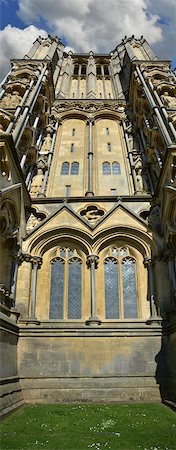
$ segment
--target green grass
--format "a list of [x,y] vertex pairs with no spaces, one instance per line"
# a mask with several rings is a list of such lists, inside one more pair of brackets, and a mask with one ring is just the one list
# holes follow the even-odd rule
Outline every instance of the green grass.
[[1,432],[1,450],[29,450],[34,449],[39,450],[43,449],[48,450],[116,450],[152,450],[165,449],[172,450],[176,449],[176,416],[174,412],[161,404],[102,404],[98,405],[80,404],[82,405],[37,405],[26,407],[15,412],[1,422],[0,426]]

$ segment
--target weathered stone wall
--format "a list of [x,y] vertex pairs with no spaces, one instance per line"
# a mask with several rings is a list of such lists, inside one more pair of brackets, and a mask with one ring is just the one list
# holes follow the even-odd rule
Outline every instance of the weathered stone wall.
[[23,398],[22,396],[18,373],[17,352],[17,345],[18,341],[19,329],[10,318],[6,318],[2,313],[1,320],[1,361],[3,361],[3,364],[1,364],[1,388],[0,392],[1,404],[1,410],[5,413],[17,407],[23,403]]
[[23,328],[19,342],[18,352],[19,356],[19,372],[25,401],[57,402],[66,401],[142,401],[160,401],[160,395],[158,381],[162,379],[162,373],[156,376],[158,369],[156,360],[161,348],[161,330],[160,326],[150,328],[141,323],[141,327],[137,324],[137,332],[133,326],[133,332],[126,324],[125,329],[121,327],[115,329],[110,327],[92,328],[83,327],[72,330],[72,327],[58,330],[58,328],[47,329],[40,326],[36,328],[29,327],[28,332]]

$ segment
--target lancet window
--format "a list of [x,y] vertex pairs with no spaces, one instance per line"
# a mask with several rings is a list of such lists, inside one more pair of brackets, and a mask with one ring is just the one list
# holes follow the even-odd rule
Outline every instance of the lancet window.
[[115,161],[111,163],[107,161],[104,161],[102,165],[102,169],[103,175],[119,175],[121,173],[120,170],[120,165],[119,163]]
[[136,267],[136,260],[130,251],[129,247],[118,247],[114,246],[109,249],[105,257],[104,262],[104,274],[105,296],[105,319],[121,319],[136,318],[138,317],[137,298],[137,290]]
[[79,173],[79,163],[77,162],[72,162],[71,164],[68,162],[63,162],[62,164],[61,171],[61,175],[70,175],[68,174],[74,175],[78,175]]
[[81,255],[75,248],[67,247],[59,247],[56,252],[56,256],[51,260],[51,276],[50,299],[50,319],[62,320],[63,319],[68,320],[73,319],[81,319],[82,290],[82,265],[83,263]]

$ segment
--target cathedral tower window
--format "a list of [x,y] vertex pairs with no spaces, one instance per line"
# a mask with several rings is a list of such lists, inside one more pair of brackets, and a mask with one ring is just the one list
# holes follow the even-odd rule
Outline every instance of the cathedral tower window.
[[71,143],[71,145],[70,150],[72,154],[74,151],[74,143]]
[[69,162],[63,162],[62,164],[61,171],[61,175],[68,175],[69,173],[69,165],[70,167]]
[[72,136],[75,136],[75,128],[73,128],[72,131]]
[[117,162],[113,162],[112,165],[112,174],[115,175],[113,174],[118,175],[120,174],[120,164]]
[[110,175],[111,174],[111,170],[110,163],[108,162],[103,162],[102,166],[103,174],[106,175]]
[[79,173],[79,163],[77,162],[73,162],[71,165],[71,175],[78,175]]
[[111,152],[111,143],[109,143],[107,144],[108,150],[108,152]]
[[66,197],[70,197],[71,195],[71,185],[66,185]]

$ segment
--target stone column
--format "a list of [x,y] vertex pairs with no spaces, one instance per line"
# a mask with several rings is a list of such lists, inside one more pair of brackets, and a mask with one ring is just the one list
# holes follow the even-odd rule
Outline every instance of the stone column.
[[93,156],[92,131],[92,127],[94,123],[92,119],[88,119],[87,123],[89,127],[89,143],[88,160],[88,189],[85,195],[88,196],[94,196],[93,189]]
[[100,325],[101,323],[101,322],[96,316],[96,304],[95,285],[95,270],[96,268],[97,270],[99,257],[96,255],[94,255],[92,254],[87,257],[87,267],[90,268],[90,279],[91,285],[90,283],[91,293],[91,316],[86,322],[87,325]]
[[31,256],[32,270],[32,277],[31,296],[31,308],[29,320],[36,321],[35,315],[36,301],[36,296],[37,282],[37,278],[38,268],[39,270],[42,264],[42,258],[37,256],[33,256],[32,258]]
[[12,306],[15,307],[16,295],[17,282],[18,270],[19,265],[21,265],[24,259],[24,255],[20,252],[19,252],[15,254],[12,253],[13,258],[13,262],[14,266],[13,274],[11,282],[11,292],[10,297],[12,301]]
[[150,307],[150,317],[148,321],[146,322],[150,323],[155,322],[159,322],[159,318],[161,321],[161,317],[160,319],[157,312],[155,297],[155,289],[154,274],[153,265],[154,263],[150,257],[146,257],[144,260],[144,266],[147,267],[148,273],[149,290],[150,294],[149,293]]
[[172,300],[175,306],[176,300],[176,278],[175,261],[175,254],[170,252],[167,257],[168,263],[169,277],[170,281],[171,291]]
[[87,75],[87,97],[90,98],[96,98],[96,68],[95,61],[93,57],[93,52],[90,52],[90,55],[88,60]]

